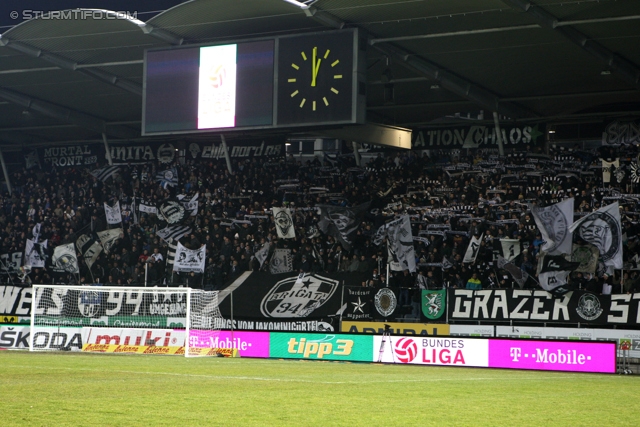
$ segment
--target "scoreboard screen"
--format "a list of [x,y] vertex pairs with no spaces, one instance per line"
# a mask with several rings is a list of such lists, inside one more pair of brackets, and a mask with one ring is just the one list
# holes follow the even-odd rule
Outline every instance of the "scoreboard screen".
[[143,97],[143,135],[173,134],[291,127],[316,125],[364,123],[364,68],[361,64],[365,55],[358,55],[359,46],[356,29],[299,35],[247,40],[214,45],[180,47],[145,51]]

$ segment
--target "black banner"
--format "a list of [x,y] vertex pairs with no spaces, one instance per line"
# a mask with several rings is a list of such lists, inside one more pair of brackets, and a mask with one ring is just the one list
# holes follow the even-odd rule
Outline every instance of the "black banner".
[[551,323],[575,323],[601,325],[625,325],[630,326],[640,324],[640,294],[597,295],[586,291],[575,291],[569,292],[560,297],[555,297],[543,290],[481,290],[477,291],[458,289],[451,289],[448,295],[448,312],[450,321],[459,321],[463,320],[488,322],[495,321],[527,321]]
[[[233,319],[250,319],[293,320],[316,319],[340,316],[343,280],[352,283],[362,283],[368,278],[366,274],[343,273],[331,274],[306,274],[302,277],[292,273],[272,274],[260,272],[252,272],[244,282],[233,290]],[[231,298],[227,297],[220,303],[220,311],[223,317],[229,318],[231,314]]]
[[[495,126],[473,125],[473,126],[450,128],[416,129],[413,133],[412,149],[450,149],[473,148],[498,148]],[[516,147],[523,148],[528,145],[537,146],[543,143],[545,130],[544,126],[511,126],[505,125],[501,130],[504,147]]]
[[343,320],[355,321],[362,320],[370,320],[372,317],[373,305],[373,291],[370,287],[354,286],[344,286],[344,301],[342,315]]

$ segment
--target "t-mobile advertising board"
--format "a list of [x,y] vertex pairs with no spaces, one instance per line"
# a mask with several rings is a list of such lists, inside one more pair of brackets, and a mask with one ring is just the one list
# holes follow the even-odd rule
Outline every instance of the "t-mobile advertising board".
[[573,342],[530,340],[489,340],[489,367],[536,370],[567,371],[603,373],[616,373],[616,344],[612,342]]
[[403,363],[429,365],[460,366],[517,369],[607,373],[616,373],[616,344],[612,342],[582,342],[531,340],[516,340],[453,338],[388,337],[383,345],[381,335],[374,337],[373,360],[391,363]]
[[270,337],[268,332],[248,332],[212,331],[190,330],[191,347],[214,348],[230,348],[237,349],[240,356],[242,357],[269,358]]

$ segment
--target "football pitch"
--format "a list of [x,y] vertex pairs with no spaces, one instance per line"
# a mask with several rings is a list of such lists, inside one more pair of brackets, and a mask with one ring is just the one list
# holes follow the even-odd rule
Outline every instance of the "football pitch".
[[0,351],[1,426],[197,426],[216,425],[239,426],[599,426],[637,426],[640,418],[640,378],[633,376],[582,374],[482,369],[236,358],[188,358],[172,356],[104,355]]

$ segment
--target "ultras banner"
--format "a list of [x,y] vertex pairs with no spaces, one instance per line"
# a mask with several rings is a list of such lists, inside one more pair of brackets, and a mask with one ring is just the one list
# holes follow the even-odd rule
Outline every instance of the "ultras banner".
[[[306,274],[298,276],[294,273],[272,274],[260,272],[252,272],[244,281],[233,290],[233,319],[284,320],[324,319],[332,317],[338,318],[342,309],[342,287],[344,280],[353,283],[362,283],[368,277],[364,274],[343,273],[333,274]],[[220,304],[220,310],[223,317],[229,318],[231,314],[231,297],[223,298]]]
[[583,291],[573,291],[556,298],[544,290],[482,290],[476,291],[451,288],[448,292],[448,317],[450,321],[468,320],[473,321],[532,321],[550,323],[575,323],[601,325],[640,325],[640,294],[628,294],[598,295]]

